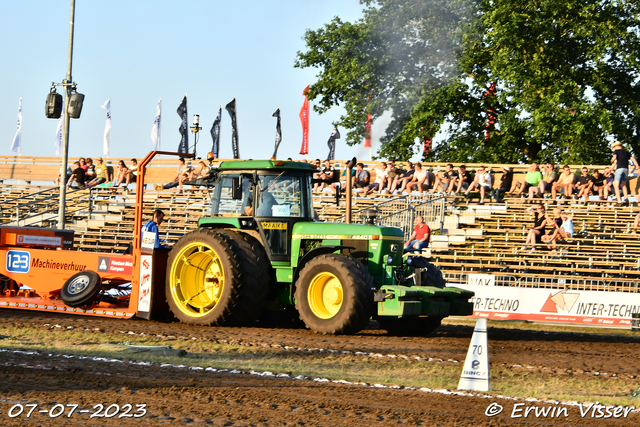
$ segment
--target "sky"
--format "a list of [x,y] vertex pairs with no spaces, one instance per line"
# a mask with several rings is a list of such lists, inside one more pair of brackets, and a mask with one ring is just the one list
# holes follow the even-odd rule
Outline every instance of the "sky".
[[[194,114],[199,114],[202,128],[197,147],[197,155],[205,158],[212,145],[210,129],[219,108],[223,105],[220,158],[231,158],[231,119],[223,107],[236,97],[240,156],[244,158],[270,158],[274,149],[276,119],[271,116],[277,108],[281,108],[283,137],[278,153],[279,158],[301,159],[302,129],[298,115],[304,99],[302,93],[305,87],[316,80],[318,69],[298,69],[293,67],[297,52],[305,49],[303,37],[307,29],[318,29],[338,15],[343,21],[354,21],[362,17],[362,7],[357,0],[284,0],[273,2],[253,0],[237,1],[198,0],[170,1],[161,0],[111,1],[76,0],[72,79],[77,83],[77,91],[85,95],[81,117],[70,121],[69,156],[102,157],[106,111],[100,107],[111,98],[110,158],[144,157],[152,148],[151,132],[158,100],[162,99],[161,150],[178,151],[180,118],[176,111],[183,97],[187,93],[189,125]],[[18,102],[22,97],[22,156],[55,156],[55,139],[57,120],[45,118],[44,105],[52,83],[60,83],[66,77],[69,39],[70,0],[22,0],[1,2],[0,11],[0,56],[3,60],[0,77],[4,84],[0,105],[0,155],[13,155],[10,149],[17,128]],[[343,109],[335,107],[322,116],[312,111],[310,115],[309,159],[325,159],[328,153],[327,140]],[[369,160],[369,148],[347,146],[343,139],[337,141],[336,158]],[[372,133],[374,155],[383,125],[374,123]],[[193,134],[189,131],[189,143],[193,145]]]

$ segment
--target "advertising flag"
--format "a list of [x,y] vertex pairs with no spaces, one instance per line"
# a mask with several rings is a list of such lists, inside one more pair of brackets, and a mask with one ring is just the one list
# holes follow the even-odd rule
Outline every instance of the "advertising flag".
[[110,97],[102,106],[101,108],[106,109],[106,114],[104,134],[103,145],[103,155],[108,158],[109,154],[109,144],[110,136],[111,122],[110,101]]
[[232,126],[232,139],[233,159],[240,159],[239,148],[239,142],[237,126],[236,107],[236,100],[235,98],[224,107],[228,111],[231,118]]
[[187,112],[187,96],[185,95],[182,101],[177,110],[177,114],[181,117],[181,124],[179,128],[179,131],[181,135],[181,140],[178,149],[178,153],[188,153],[189,144],[188,143],[188,135]]
[[309,120],[309,104],[307,92],[310,87],[310,84],[303,90],[304,100],[303,105],[300,111],[299,116],[301,121],[302,127],[302,145],[301,149],[300,154],[306,155],[308,154]]
[[14,137],[11,147],[11,151],[18,153],[19,157],[21,154],[21,137],[22,115],[22,98],[19,99],[18,118],[17,127],[17,131]]
[[277,153],[280,143],[282,139],[281,128],[281,119],[280,110],[279,108],[273,113],[272,117],[277,117],[276,131],[275,146],[274,152],[272,156],[273,160],[277,158]]
[[340,138],[340,134],[336,126],[332,132],[328,141],[329,153],[327,159],[331,160],[335,160],[335,141]]
[[368,116],[365,129],[365,140],[364,147],[371,147],[371,135],[372,115],[368,113]]
[[161,133],[161,107],[162,99],[159,99],[157,106],[157,110],[154,122],[151,133],[151,137],[154,148],[154,151],[160,151]]
[[219,148],[220,134],[221,114],[222,106],[221,106],[215,120],[214,121],[210,133],[213,141],[212,146],[212,152],[215,159],[219,158]]
[[[64,114],[61,114],[57,126],[55,141],[55,150],[57,156],[61,156],[62,154],[62,138],[63,126]],[[64,108],[65,108],[64,99],[62,102],[62,106],[61,111],[65,111]]]

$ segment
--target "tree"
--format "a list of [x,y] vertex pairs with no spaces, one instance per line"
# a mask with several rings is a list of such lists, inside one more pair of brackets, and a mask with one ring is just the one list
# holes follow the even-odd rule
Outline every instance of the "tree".
[[640,155],[640,75],[638,69],[640,54],[640,6],[632,1],[554,0],[519,1],[509,0],[363,0],[364,18],[354,23],[343,22],[338,18],[318,30],[305,32],[307,52],[298,52],[295,67],[319,67],[318,81],[309,88],[310,99],[320,99],[315,110],[321,113],[335,105],[344,104],[346,112],[338,123],[348,129],[347,142],[353,145],[361,141],[368,112],[375,119],[390,109],[393,115],[378,155],[383,157],[408,158],[420,147],[418,141],[438,134],[443,139],[425,159],[448,161],[507,162],[555,161],[561,163],[603,163],[611,156],[608,146],[612,138],[627,143]]

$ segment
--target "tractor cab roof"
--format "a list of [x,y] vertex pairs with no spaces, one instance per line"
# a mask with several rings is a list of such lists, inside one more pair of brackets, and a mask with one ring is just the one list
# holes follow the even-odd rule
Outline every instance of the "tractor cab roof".
[[232,160],[222,162],[217,169],[221,172],[228,170],[275,170],[273,171],[289,170],[302,171],[311,173],[317,171],[307,163],[294,161],[266,160]]

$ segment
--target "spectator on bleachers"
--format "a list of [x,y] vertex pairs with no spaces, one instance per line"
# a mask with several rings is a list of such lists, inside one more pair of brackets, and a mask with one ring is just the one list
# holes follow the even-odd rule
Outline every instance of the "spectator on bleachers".
[[85,158],[81,157],[80,157],[78,161],[79,161],[80,167],[82,167],[85,172],[87,171],[88,167],[87,163]]
[[376,177],[375,178],[375,182],[368,185],[365,191],[365,195],[368,195],[374,192],[379,192],[385,188],[386,181],[387,175],[386,162],[380,162],[375,168]]
[[331,165],[331,161],[327,158],[324,162],[324,167],[318,175],[318,178],[316,178],[321,180],[318,187],[314,190],[321,192],[326,188],[330,188],[335,191],[336,182],[340,181],[339,180],[339,176],[337,170]]
[[[611,150],[613,151],[613,155],[611,159],[611,165],[615,164],[615,170],[613,186],[615,191],[616,198],[619,206],[623,204],[621,197],[621,185],[625,200],[628,196],[628,191],[627,187],[629,171],[629,162],[631,160],[636,169],[640,169],[638,163],[631,153],[623,148],[621,142],[616,142],[612,144]],[[624,204],[628,205],[628,200],[626,200]]]
[[178,159],[179,163],[177,170],[177,174],[172,181],[163,185],[159,184],[155,184],[154,186],[157,191],[173,188],[177,187],[179,185],[179,181],[187,169],[185,163],[185,159],[181,157]]
[[428,247],[430,240],[430,229],[428,225],[424,222],[424,218],[421,216],[416,216],[416,223],[411,234],[404,247],[404,252],[408,252],[419,251]]
[[[73,173],[73,165],[68,165],[65,174],[65,183],[68,182],[68,181]],[[61,174],[59,173],[55,181],[55,185],[58,187],[59,187],[61,180]]]
[[[390,193],[395,194],[402,194],[403,191],[405,191],[407,185],[412,179],[415,170],[411,161],[407,161],[403,170],[400,174],[396,176],[392,183]],[[398,185],[400,186],[398,189]]]
[[496,202],[501,203],[502,201],[502,195],[509,191],[512,185],[513,177],[513,172],[511,168],[506,166],[502,166],[503,174],[500,181],[500,186],[492,190],[491,194],[491,198],[496,200]]
[[589,195],[593,186],[594,180],[592,176],[588,174],[589,170],[584,166],[581,170],[581,176],[578,177],[578,181],[576,185],[577,193],[577,198],[579,199],[583,196],[587,199]]
[[592,176],[593,178],[593,183],[591,191],[591,195],[599,196],[600,200],[604,198],[605,180],[606,179],[604,175],[600,173],[598,169],[594,169]]
[[[465,165],[461,165],[458,169],[458,178],[451,177],[452,181],[456,187],[455,193],[452,189],[452,194],[457,194],[464,190],[466,191],[474,180],[474,176],[469,172],[467,170]],[[450,188],[453,189],[453,186]]]
[[131,183],[135,183],[137,179],[137,174],[138,164],[136,159],[132,157],[131,162],[132,166],[128,167],[128,172],[126,176],[125,187],[127,187]]
[[556,200],[556,196],[558,192],[566,198],[570,198],[573,194],[574,182],[574,175],[571,171],[569,165],[563,165],[563,172],[552,188],[552,199]]
[[[553,232],[542,237],[542,241],[546,242],[548,248],[555,251],[557,248],[557,242],[565,240],[572,238],[574,231],[574,225],[572,220],[567,213],[558,209],[559,221],[559,226],[557,219],[555,222],[555,226]],[[554,208],[554,212],[556,211]]]
[[79,161],[75,161],[73,165],[73,169],[72,173],[67,182],[66,186],[69,190],[72,186],[75,181],[77,188],[85,188],[85,171],[81,166]]
[[87,168],[85,174],[85,180],[91,180],[95,178],[96,178],[96,173],[95,166],[91,157],[86,159],[86,164]]
[[608,199],[609,195],[614,193],[613,184],[614,178],[614,174],[611,167],[605,167],[603,171],[604,178],[604,183],[603,196],[604,200]]
[[397,169],[395,165],[395,161],[391,160],[387,162],[387,168],[386,170],[387,174],[386,185],[384,189],[385,190],[381,190],[381,194],[383,192],[389,194],[391,193],[391,190],[392,184],[394,180],[399,174]]
[[209,168],[205,163],[204,161],[199,161],[195,168],[192,169],[189,174],[189,180],[193,180],[206,177],[207,176],[209,172]]
[[[543,179],[539,182],[538,187],[538,195],[542,196],[546,193],[551,193],[553,185],[558,180],[559,176],[553,163],[549,163],[543,166]],[[530,188],[529,198],[533,198],[533,191],[535,190]]]
[[480,194],[480,199],[479,204],[484,205],[485,193],[490,192],[493,186],[491,174],[486,170],[485,166],[481,166],[477,171],[475,175],[475,178],[464,194],[468,198],[471,191],[478,187]]
[[632,231],[633,233],[637,234],[637,230],[640,223],[640,211],[635,217],[633,226]]
[[91,187],[99,185],[104,183],[108,181],[109,176],[108,176],[106,164],[105,166],[101,157],[97,157],[96,162],[95,169],[96,177],[94,178],[86,184],[87,187]]
[[[352,174],[351,181],[352,189],[358,189],[358,190],[366,188],[370,183],[370,176],[369,172],[364,169],[364,164],[359,161],[356,165],[355,173]],[[346,184],[345,187],[346,190]]]
[[115,177],[113,181],[113,187],[118,187],[122,182],[126,180],[126,176],[128,175],[129,171],[128,167],[126,165],[122,159],[118,163],[118,169],[116,173],[115,172]]
[[450,163],[445,166],[445,170],[442,172],[438,172],[436,175],[433,187],[433,191],[441,191],[446,193],[450,191],[450,186],[452,179],[458,177],[458,172],[454,170],[454,166]]
[[542,243],[542,236],[546,234],[546,226],[554,223],[549,224],[550,221],[545,213],[545,208],[543,204],[539,204],[534,210],[529,209],[530,213],[534,215],[534,225],[529,231],[526,239],[525,244],[522,249],[525,250],[536,250],[536,245]]
[[422,196],[424,191],[427,191],[430,187],[428,171],[422,167],[422,163],[418,162],[414,164],[414,173],[411,180],[407,184],[406,190],[410,195],[414,189],[418,190],[420,196]]
[[539,171],[537,163],[532,163],[529,167],[526,175],[524,181],[517,181],[513,183],[512,188],[509,193],[510,193],[516,196],[519,196],[523,194],[530,194],[529,189],[533,186],[536,190],[539,183],[543,178],[541,172]]

